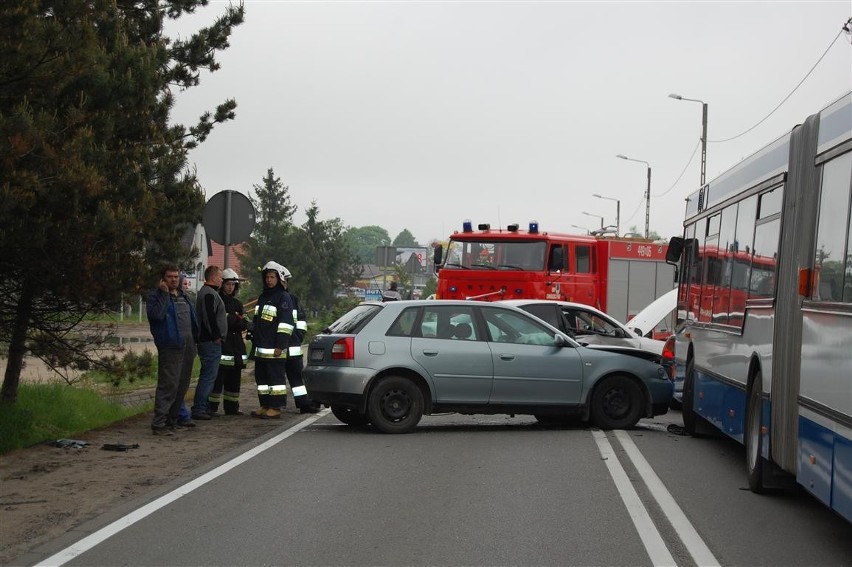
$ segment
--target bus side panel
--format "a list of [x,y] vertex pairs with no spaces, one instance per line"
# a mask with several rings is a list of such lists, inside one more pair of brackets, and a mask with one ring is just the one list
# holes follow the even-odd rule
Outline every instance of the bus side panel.
[[725,434],[742,443],[744,439],[743,435],[746,401],[746,394],[744,386],[723,381],[696,369],[695,384],[695,411],[706,420]]
[[831,505],[831,493],[833,434],[830,430],[803,416],[799,417],[799,454],[797,476],[797,481],[807,490],[826,505]]
[[852,438],[836,435],[835,442],[833,477],[832,508],[847,520],[852,522]]

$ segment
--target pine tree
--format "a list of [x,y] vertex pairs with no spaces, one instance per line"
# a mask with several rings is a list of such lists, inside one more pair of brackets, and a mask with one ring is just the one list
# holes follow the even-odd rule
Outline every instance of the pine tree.
[[216,53],[226,48],[232,28],[243,21],[243,6],[230,6],[216,22],[184,41],[172,41],[163,35],[164,20],[192,12],[207,0],[146,1],[98,0],[34,0],[30,2],[7,2],[0,5],[0,270],[0,341],[8,344],[8,363],[0,396],[4,402],[15,402],[24,357],[28,351],[51,362],[89,362],[86,337],[78,324],[90,313],[105,310],[108,303],[117,303],[122,292],[143,290],[162,263],[190,257],[180,240],[185,231],[200,221],[205,198],[194,175],[187,167],[187,151],[205,140],[215,124],[233,118],[236,103],[230,99],[189,127],[169,124],[173,90],[198,86],[200,70],[217,70]]

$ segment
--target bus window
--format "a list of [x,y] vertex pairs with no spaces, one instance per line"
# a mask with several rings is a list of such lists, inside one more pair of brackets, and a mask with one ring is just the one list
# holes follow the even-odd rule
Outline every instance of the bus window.
[[751,251],[753,247],[753,238],[756,218],[757,196],[753,195],[739,203],[738,208],[734,244],[734,256],[731,277],[731,287],[729,324],[742,327],[744,320],[745,306],[748,295],[751,265]]
[[758,209],[761,216],[755,230],[754,247],[752,253],[752,262],[749,292],[749,298],[770,298],[774,297],[776,282],[775,274],[776,268],[778,245],[780,234],[780,214],[773,214],[766,220],[763,213],[773,210],[767,204],[771,205],[782,192],[779,187],[772,191],[761,195]]
[[723,209],[720,227],[719,240],[719,262],[718,287],[713,306],[712,320],[717,323],[728,324],[730,316],[731,288],[734,261],[737,245],[735,241],[735,233],[737,213],[737,203]]
[[852,233],[852,222],[849,211],[850,195],[850,170],[852,170],[852,151],[828,162],[823,167],[822,182],[815,256],[815,266],[818,277],[818,284],[814,286],[813,299],[821,301],[852,302],[852,261],[849,238]]
[[707,219],[706,224],[703,252],[703,276],[701,290],[701,297],[699,307],[698,320],[702,322],[712,322],[713,302],[720,279],[719,256],[718,248],[719,242],[719,231],[721,214],[715,214]]

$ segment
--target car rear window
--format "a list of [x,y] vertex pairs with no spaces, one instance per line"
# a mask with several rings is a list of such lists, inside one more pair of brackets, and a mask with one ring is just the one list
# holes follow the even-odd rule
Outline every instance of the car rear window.
[[339,318],[328,327],[325,332],[331,334],[356,334],[382,309],[381,305],[373,304],[363,304],[357,306]]

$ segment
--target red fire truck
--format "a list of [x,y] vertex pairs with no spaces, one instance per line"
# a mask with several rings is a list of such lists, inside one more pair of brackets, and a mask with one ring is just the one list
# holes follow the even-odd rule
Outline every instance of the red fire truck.
[[622,321],[626,321],[655,299],[674,288],[674,266],[665,263],[667,245],[647,241],[544,232],[539,231],[538,222],[531,222],[527,230],[520,229],[516,223],[505,228],[491,229],[489,225],[478,225],[478,230],[473,230],[471,221],[464,221],[462,231],[451,234],[445,256],[443,246],[435,249],[435,263],[438,274],[436,299],[467,299],[490,300],[529,298],[563,300],[591,305]]

